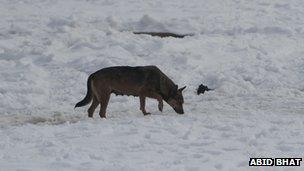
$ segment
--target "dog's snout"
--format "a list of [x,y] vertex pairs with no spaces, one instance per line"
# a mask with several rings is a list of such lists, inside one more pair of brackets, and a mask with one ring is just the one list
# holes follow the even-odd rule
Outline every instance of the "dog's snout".
[[183,110],[178,113],[179,114],[184,114],[184,111]]
[[177,112],[176,113],[180,114],[184,114],[184,110],[182,109],[173,109]]

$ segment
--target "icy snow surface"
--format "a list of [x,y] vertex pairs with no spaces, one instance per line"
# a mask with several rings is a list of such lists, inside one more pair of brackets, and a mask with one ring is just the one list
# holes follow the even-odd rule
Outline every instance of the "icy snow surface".
[[[131,170],[185,170],[189,171],[208,170],[253,170],[259,168],[248,168],[249,157],[303,157],[304,147],[304,0],[156,0],[152,1],[136,0],[0,0],[0,7],[0,170]],[[86,111],[88,106],[73,110],[74,105],[84,97],[86,92],[86,81],[89,74],[99,69],[116,65],[156,65],[180,86],[188,85],[184,93],[186,115],[178,115],[165,103],[163,114],[158,111],[156,101],[151,99],[147,100],[147,110],[151,112],[152,116],[143,116],[139,109],[139,98],[112,95],[107,112],[108,119],[100,119],[96,112],[93,119],[88,119]],[[164,31],[178,33],[190,33],[195,35],[182,39],[153,37],[146,35],[134,35],[131,31]],[[196,88],[202,83],[216,90],[199,96],[195,95]],[[275,170],[303,170],[303,167],[271,167],[266,169]]]

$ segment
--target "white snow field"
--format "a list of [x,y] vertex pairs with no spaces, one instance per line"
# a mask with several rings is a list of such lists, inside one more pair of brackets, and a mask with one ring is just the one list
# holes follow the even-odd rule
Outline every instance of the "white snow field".
[[[0,170],[38,170],[100,170],[104,171],[181,170],[192,171],[209,170],[303,170],[304,166],[296,167],[248,167],[250,157],[303,157],[304,145],[304,0],[165,0],[27,0],[0,0]],[[180,86],[188,86],[184,92],[184,115],[179,115],[166,103],[162,113],[157,110],[157,100],[147,99],[147,111],[151,112],[151,116],[144,116],[139,109],[139,98],[112,95],[107,111],[107,119],[99,119],[98,108],[93,119],[87,117],[88,106],[74,109],[74,105],[86,95],[86,81],[89,75],[99,69],[116,65],[156,65]],[[131,31],[167,31],[175,33],[190,33],[195,35],[181,39],[152,37],[148,35],[134,35]],[[198,96],[195,91],[201,83],[215,89]]]

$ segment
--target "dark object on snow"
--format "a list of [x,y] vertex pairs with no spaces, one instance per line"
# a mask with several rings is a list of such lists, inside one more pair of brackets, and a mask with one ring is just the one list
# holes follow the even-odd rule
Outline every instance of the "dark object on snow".
[[210,89],[206,86],[202,84],[200,85],[199,86],[197,90],[197,95],[202,94],[204,94],[205,91],[215,90],[214,89]]
[[193,36],[193,34],[178,34],[167,32],[132,32],[135,34],[145,34],[153,36],[162,37],[160,38],[168,37],[183,38],[186,36]]

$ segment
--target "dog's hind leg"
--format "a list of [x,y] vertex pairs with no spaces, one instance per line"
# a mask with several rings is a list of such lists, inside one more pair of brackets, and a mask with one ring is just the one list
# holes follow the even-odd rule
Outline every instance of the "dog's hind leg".
[[91,105],[88,110],[88,117],[93,117],[94,112],[96,108],[99,104],[99,103],[95,95],[93,97],[93,101]]
[[101,118],[106,118],[106,111],[110,97],[111,92],[110,91],[106,91],[102,93],[98,98],[98,99],[100,103],[100,109],[99,114]]

